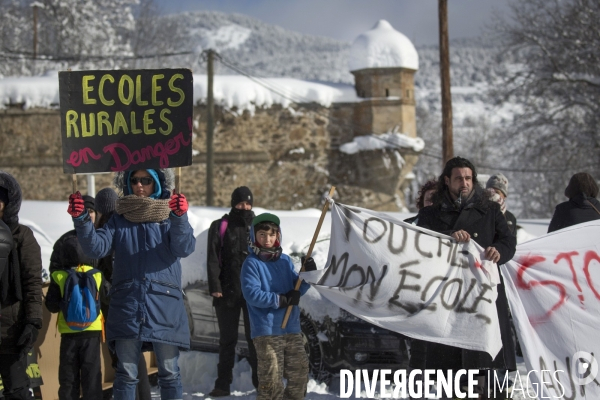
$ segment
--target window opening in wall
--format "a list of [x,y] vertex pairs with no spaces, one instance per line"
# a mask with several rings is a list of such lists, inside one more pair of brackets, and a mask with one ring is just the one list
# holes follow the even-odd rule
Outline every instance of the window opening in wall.
[[410,90],[407,90],[406,93],[407,98],[410,99]]
[[389,97],[389,90],[387,87],[385,90],[385,96],[388,97]]

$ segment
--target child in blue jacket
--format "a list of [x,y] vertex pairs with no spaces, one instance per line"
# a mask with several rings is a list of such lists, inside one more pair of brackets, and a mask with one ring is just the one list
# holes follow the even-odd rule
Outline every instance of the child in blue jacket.
[[[252,219],[250,254],[243,263],[241,274],[242,291],[247,303],[251,326],[251,335],[257,352],[257,371],[259,384],[257,400],[296,400],[303,399],[306,393],[309,368],[308,359],[301,336],[299,302],[300,296],[306,292],[310,285],[303,281],[298,292],[294,288],[299,275],[295,272],[293,264],[289,256],[282,254],[280,220],[274,214],[264,213]],[[306,272],[315,270],[316,266],[311,257],[304,262]],[[285,328],[281,327],[288,306],[294,306]],[[288,380],[284,391],[283,378]]]

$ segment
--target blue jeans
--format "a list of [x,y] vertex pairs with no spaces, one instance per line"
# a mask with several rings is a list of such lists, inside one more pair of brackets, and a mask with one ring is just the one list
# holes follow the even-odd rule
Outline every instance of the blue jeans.
[[[142,342],[136,339],[129,340],[115,340],[115,348],[118,360],[115,379],[113,387],[113,394],[114,400],[135,400],[136,386],[138,382],[138,363],[141,356],[141,352]],[[158,369],[158,380],[162,400],[175,400],[183,398],[183,394],[181,380],[178,363],[179,353],[178,346],[161,343],[153,342],[153,349],[156,357]]]

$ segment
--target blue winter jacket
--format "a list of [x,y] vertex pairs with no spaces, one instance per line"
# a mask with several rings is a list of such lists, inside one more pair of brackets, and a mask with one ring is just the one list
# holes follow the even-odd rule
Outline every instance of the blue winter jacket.
[[[251,326],[251,337],[280,335],[300,332],[299,306],[294,306],[285,329],[281,327],[287,308],[279,308],[279,294],[284,295],[295,287],[298,275],[289,256],[282,254],[278,261],[265,262],[260,259],[252,252],[244,262],[241,272],[241,279],[242,291],[248,307]],[[302,295],[309,289],[310,285],[303,281],[299,289]]]
[[181,265],[179,259],[189,255],[195,250],[195,238],[186,214],[180,217],[171,215],[168,219],[158,223],[154,222],[136,223],[130,222],[121,215],[116,214],[101,228],[96,230],[89,218],[74,221],[78,239],[85,254],[92,258],[99,259],[114,252],[114,265],[110,295],[110,305],[106,327],[107,339],[110,345],[115,339],[135,339],[147,342],[159,342],[177,345],[182,348],[189,348],[190,342],[188,319],[183,300],[183,292],[181,286]]

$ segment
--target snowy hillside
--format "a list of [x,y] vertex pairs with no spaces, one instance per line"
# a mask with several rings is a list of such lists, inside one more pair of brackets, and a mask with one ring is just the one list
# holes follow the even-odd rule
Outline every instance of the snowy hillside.
[[[199,53],[204,49],[213,48],[226,59],[241,67],[250,74],[263,77],[277,77],[281,76],[320,81],[353,83],[353,78],[347,69],[347,60],[350,44],[329,38],[305,35],[287,30],[244,15],[215,12],[192,12],[183,14],[171,15],[163,17],[168,20],[176,20],[179,25],[187,27],[181,34],[181,40],[173,44],[173,51],[192,51]],[[230,74],[234,72],[217,63],[216,74]],[[196,72],[205,73],[205,65],[196,64],[191,67]],[[168,62],[189,61],[192,57],[174,58]]]
[[[215,12],[192,12],[162,17],[168,20],[176,20],[179,25],[187,28],[180,32],[179,40],[172,44],[172,51],[193,51],[194,55],[161,59],[162,66],[189,66],[197,73],[205,72],[205,64],[199,64],[196,57],[204,49],[213,48],[227,60],[256,76],[267,77],[285,76],[306,80],[312,80],[353,84],[355,80],[349,71],[348,60],[351,43],[324,37],[306,35],[281,28],[244,15]],[[457,40],[451,42],[451,80],[453,85],[458,87],[471,86],[478,88],[497,79],[498,68],[493,68],[498,62],[495,47],[481,40]],[[439,52],[436,46],[416,46],[419,57],[419,71],[416,76],[416,89],[439,90]],[[230,74],[233,72],[218,64],[216,74]],[[397,31],[402,32],[402,26],[394,26]],[[149,66],[154,61],[147,61]],[[356,36],[362,33],[357,31]]]

